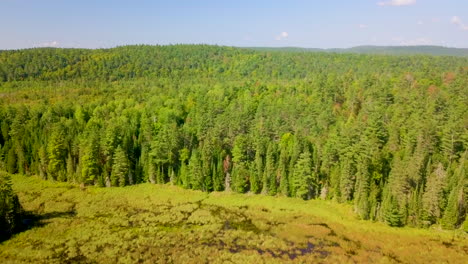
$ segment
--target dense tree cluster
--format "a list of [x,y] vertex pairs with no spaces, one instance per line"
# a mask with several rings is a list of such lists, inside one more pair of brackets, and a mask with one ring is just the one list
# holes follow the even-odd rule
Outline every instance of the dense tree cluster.
[[122,186],[147,182],[163,184],[167,183],[205,191],[221,191],[226,190],[298,197],[305,199],[321,198],[353,203],[356,213],[363,219],[383,221],[391,225],[429,226],[436,223],[450,229],[461,227],[466,218],[468,193],[468,117],[467,113],[468,59],[451,57],[357,55],[350,54],[270,52],[201,45],[176,45],[172,46],[128,46],[105,50],[39,49],[0,52],[0,167],[11,173],[36,174],[48,179],[102,186]]
[[15,232],[21,228],[21,221],[22,209],[17,196],[12,190],[10,176],[6,173],[0,171],[0,242],[7,238]]

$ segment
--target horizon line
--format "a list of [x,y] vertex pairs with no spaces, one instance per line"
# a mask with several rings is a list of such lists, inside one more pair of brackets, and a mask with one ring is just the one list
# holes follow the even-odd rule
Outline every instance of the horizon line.
[[468,49],[468,47],[458,47],[438,45],[375,45],[370,45],[366,44],[353,46],[342,48],[331,47],[327,48],[310,47],[296,46],[244,46],[226,45],[218,44],[196,43],[180,43],[158,44],[149,44],[141,43],[139,44],[129,44],[117,45],[109,47],[97,47],[93,48],[85,47],[78,47],[56,46],[36,46],[24,48],[14,48],[0,49],[0,51],[16,51],[34,49],[73,49],[96,50],[111,49],[115,48],[133,46],[152,46],[156,47],[173,46],[180,46],[184,45],[189,46],[197,46],[197,45],[225,47],[254,49],[257,48],[280,49],[291,48],[295,49],[316,50],[344,50],[362,47],[385,48],[408,48],[429,47],[433,47],[451,49]]

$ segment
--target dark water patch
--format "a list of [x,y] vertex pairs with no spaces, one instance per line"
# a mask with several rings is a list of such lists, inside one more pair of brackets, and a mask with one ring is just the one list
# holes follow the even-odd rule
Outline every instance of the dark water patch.
[[232,229],[236,230],[249,231],[253,232],[256,234],[263,232],[254,224],[253,224],[251,219],[247,219],[242,221],[237,221],[225,220],[223,227],[223,230],[227,230]]
[[297,244],[293,243],[291,248],[286,250],[280,249],[268,249],[254,248],[260,255],[270,254],[273,258],[289,258],[291,261],[299,257],[304,256],[311,254],[318,254],[323,258],[328,256],[329,252],[322,249],[318,246],[308,241],[304,246],[298,246]]
[[288,241],[290,248],[288,249],[275,249],[267,248],[251,247],[244,245],[238,243],[238,239],[235,239],[230,245],[226,244],[223,240],[219,240],[215,242],[206,242],[202,244],[210,247],[215,247],[219,250],[226,250],[233,254],[242,252],[243,251],[254,251],[261,255],[268,255],[276,259],[282,259],[287,258],[291,260],[295,260],[299,257],[308,255],[313,254],[317,254],[323,258],[329,256],[330,252],[322,249],[323,247],[322,245],[318,245],[308,242],[303,245],[299,245],[293,242]]

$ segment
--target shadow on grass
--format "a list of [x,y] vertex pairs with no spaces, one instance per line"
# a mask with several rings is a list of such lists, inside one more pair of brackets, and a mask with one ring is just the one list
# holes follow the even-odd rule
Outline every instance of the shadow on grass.
[[9,232],[2,227],[0,230],[0,243],[1,243],[9,239],[16,234],[38,227],[42,227],[48,224],[48,220],[56,218],[62,218],[71,217],[77,214],[73,209],[72,211],[58,212],[54,212],[44,213],[40,214],[28,211],[23,211],[20,218],[13,232]]

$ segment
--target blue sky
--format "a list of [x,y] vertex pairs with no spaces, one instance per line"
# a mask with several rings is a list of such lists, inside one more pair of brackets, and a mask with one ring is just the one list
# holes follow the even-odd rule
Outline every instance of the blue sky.
[[437,45],[468,48],[468,0],[278,0],[232,0],[228,1],[202,0],[133,1],[115,0],[0,0],[0,49],[13,49],[48,46],[63,47],[98,48],[130,44],[158,44],[199,43],[238,46],[294,46],[316,48],[342,48],[360,45]]

